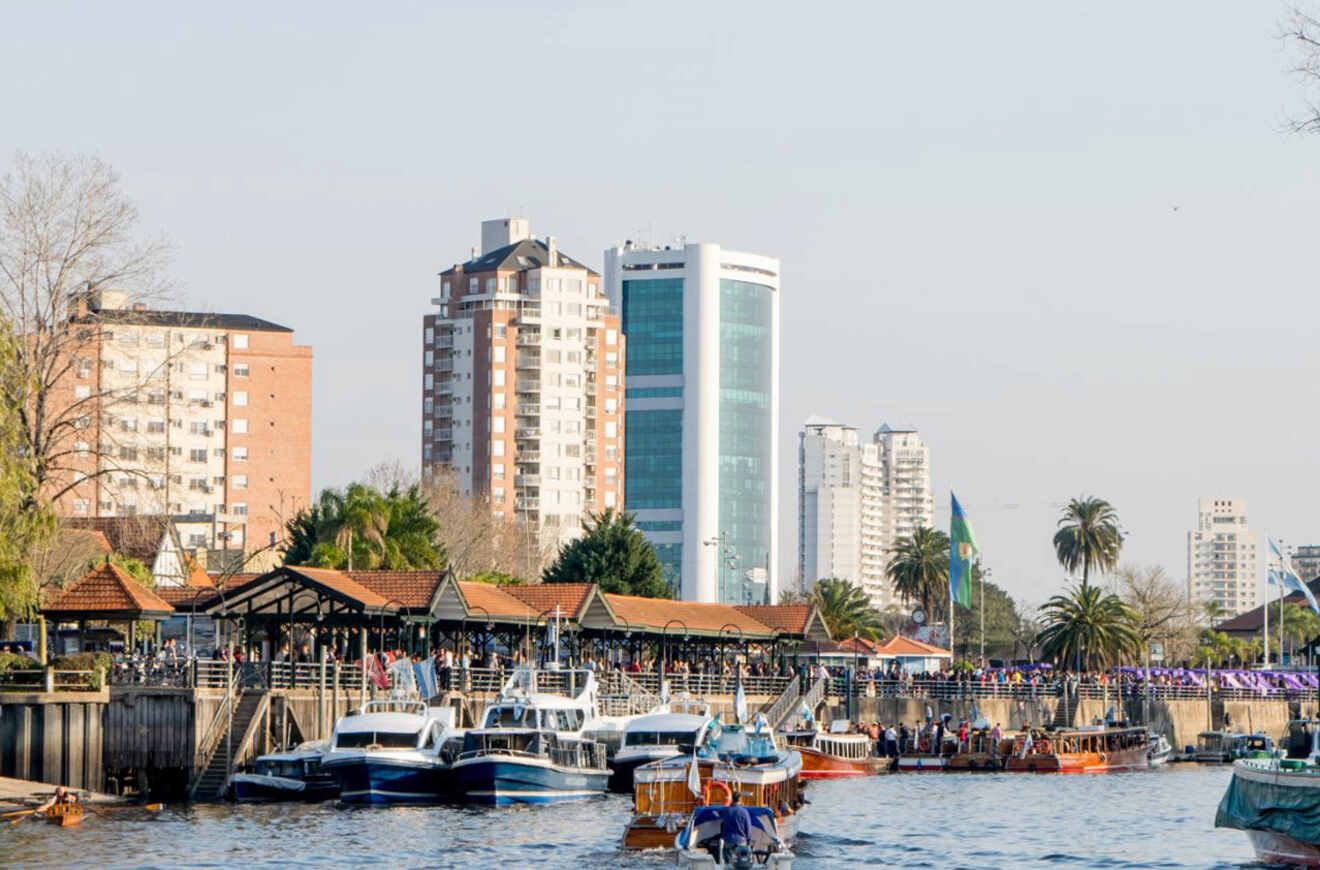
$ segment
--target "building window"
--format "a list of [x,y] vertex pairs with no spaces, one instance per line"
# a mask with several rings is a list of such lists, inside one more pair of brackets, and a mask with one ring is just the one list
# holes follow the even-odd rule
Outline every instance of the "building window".
[[677,509],[682,508],[682,455],[681,451],[682,429],[682,410],[649,410],[645,411],[627,411],[626,416],[625,477],[628,483],[628,506],[630,510]]
[[245,391],[235,391],[233,394],[233,405],[238,406],[247,406],[248,402],[248,393]]
[[492,441],[492,456],[505,456],[505,443],[501,440]]
[[194,462],[205,463],[207,460],[207,450],[204,448],[194,448],[189,450],[189,461]]
[[501,434],[505,432],[505,418],[502,416],[496,416],[492,418],[492,432],[496,434]]
[[493,349],[493,361],[496,363],[504,363],[506,360],[506,348],[502,345],[496,345]]
[[249,346],[249,336],[246,334],[235,334],[232,338],[232,347],[235,349],[247,349]]
[[246,490],[248,483],[247,475],[240,474],[238,475],[233,475],[231,479],[232,485],[234,489]]
[[495,369],[492,373],[492,382],[494,386],[499,387],[505,386],[506,380],[506,375],[504,369]]
[[232,457],[234,461],[247,461],[248,457],[248,448],[245,446],[236,446],[232,448]]
[[233,503],[231,506],[231,512],[236,515],[242,516],[246,516],[248,512],[246,503]]
[[248,418],[233,418],[231,426],[231,431],[235,434],[248,434]]
[[75,387],[75,399],[80,400],[89,398],[91,394],[90,386],[84,385],[79,385]]
[[73,499],[73,513],[76,515],[88,515],[90,508],[90,503],[88,499],[80,499]]
[[247,378],[250,374],[250,366],[246,363],[238,363],[233,366],[233,373],[235,377]]

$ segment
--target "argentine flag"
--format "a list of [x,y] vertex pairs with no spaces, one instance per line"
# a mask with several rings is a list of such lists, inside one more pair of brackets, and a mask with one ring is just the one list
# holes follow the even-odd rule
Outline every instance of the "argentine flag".
[[1320,607],[1306,583],[1301,580],[1292,568],[1289,560],[1282,553],[1276,541],[1272,538],[1267,538],[1271,554],[1279,560],[1280,568],[1277,572],[1272,568],[1268,570],[1267,583],[1277,586],[1284,590],[1296,591],[1302,593],[1313,612],[1320,616]]

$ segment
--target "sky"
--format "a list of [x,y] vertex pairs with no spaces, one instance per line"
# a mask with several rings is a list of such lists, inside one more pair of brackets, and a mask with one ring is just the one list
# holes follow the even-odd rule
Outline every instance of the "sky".
[[946,525],[950,488],[967,509],[994,580],[1019,599],[1039,603],[1066,584],[1049,544],[1061,505],[1084,493],[1112,501],[1128,534],[1123,561],[1161,566],[1181,582],[1199,495],[1245,497],[1253,529],[1297,542],[1320,542],[1317,373],[1316,215],[1320,214],[1320,140],[1282,132],[1283,122],[1305,102],[1277,33],[1286,8],[1269,0],[1118,0],[1106,4],[829,2],[509,3],[48,3],[9,3],[0,42],[0,165],[16,150],[96,153],[117,167],[147,229],[172,238],[179,307],[255,314],[292,327],[315,350],[313,485],[341,486],[381,460],[419,464],[421,326],[441,270],[465,258],[485,218],[522,215],[570,255],[599,269],[604,248],[626,239],[709,241],[782,259],[781,578],[796,574],[796,443],[803,419],[817,413],[872,430],[884,421],[917,425],[931,447],[938,524]]

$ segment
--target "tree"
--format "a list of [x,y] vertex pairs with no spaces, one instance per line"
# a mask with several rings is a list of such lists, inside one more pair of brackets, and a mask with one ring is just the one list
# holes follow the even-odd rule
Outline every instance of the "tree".
[[543,582],[596,583],[602,592],[658,598],[671,598],[673,591],[665,581],[660,562],[653,546],[634,525],[635,515],[625,512],[616,513],[612,508],[600,513],[589,513],[584,535],[560,548],[558,556],[542,575]]
[[1040,608],[1045,625],[1038,637],[1043,656],[1057,662],[1078,661],[1083,668],[1098,668],[1117,663],[1125,655],[1136,654],[1140,644],[1137,631],[1133,628],[1133,611],[1115,595],[1096,587],[1078,585],[1067,595],[1055,595]]
[[[462,579],[486,571],[494,571],[517,577],[539,577],[552,558],[558,529],[549,526],[544,534],[531,525],[516,519],[496,516],[487,497],[480,494],[473,495],[462,492],[452,471],[431,473],[420,485],[421,497],[433,514],[441,520],[437,538],[445,549],[452,571]],[[399,481],[409,479],[390,466],[379,466],[371,472],[381,479]]]
[[1163,568],[1158,566],[1143,568],[1126,564],[1117,571],[1114,591],[1133,611],[1133,624],[1144,652],[1154,640],[1163,643],[1167,660],[1179,660],[1190,655],[1197,642],[1197,614],[1195,605],[1189,601],[1183,589],[1168,578]]
[[1289,70],[1300,82],[1305,92],[1304,100],[1305,106],[1304,110],[1289,120],[1286,126],[1294,132],[1303,133],[1320,133],[1320,17],[1300,7],[1293,7],[1281,33],[1286,46],[1295,54],[1295,60]]
[[438,541],[439,521],[422,498],[416,484],[405,491],[394,490],[384,494],[360,483],[353,483],[342,492],[331,489],[323,491],[318,501],[296,515],[286,523],[286,537],[282,548],[285,564],[356,570],[442,569],[446,563],[444,546]]
[[1105,500],[1084,495],[1070,501],[1059,520],[1053,543],[1058,560],[1069,573],[1075,572],[1080,565],[1082,572],[1082,590],[1088,587],[1091,570],[1109,571],[1115,566],[1124,538],[1118,524],[1118,516],[1113,507]]
[[170,249],[164,241],[140,237],[137,209],[121,190],[116,172],[98,158],[16,154],[12,170],[0,183],[0,315],[16,338],[13,376],[4,379],[3,401],[19,415],[19,442],[33,482],[25,490],[26,506],[36,508],[44,501],[55,502],[76,489],[82,479],[100,478],[102,487],[116,485],[125,477],[146,472],[132,456],[116,449],[114,429],[105,423],[107,409],[138,400],[146,380],[157,378],[170,367],[169,348],[155,369],[129,385],[102,389],[99,378],[82,380],[88,395],[78,396],[71,385],[83,368],[98,364],[104,319],[88,304],[103,292],[122,293],[126,300],[142,301],[164,293],[162,277]]
[[915,600],[920,602],[929,620],[934,613],[942,611],[948,600],[949,537],[944,532],[920,525],[909,537],[897,539],[894,552],[887,566],[887,575],[894,585],[895,590],[905,603]]
[[839,641],[855,634],[873,640],[880,640],[885,634],[885,617],[873,606],[869,597],[861,587],[847,580],[832,577],[818,580],[811,591],[810,599],[824,620],[832,637]]

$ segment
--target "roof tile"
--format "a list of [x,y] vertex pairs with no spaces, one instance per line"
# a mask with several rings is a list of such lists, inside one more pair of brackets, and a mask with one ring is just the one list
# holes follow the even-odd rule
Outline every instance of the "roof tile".
[[743,637],[766,637],[775,635],[775,630],[733,606],[724,604],[689,602],[605,593],[604,597],[614,615],[632,626],[644,626],[660,630],[667,624],[679,621],[688,631],[719,634],[725,627],[735,628],[742,632]]
[[346,572],[351,579],[385,599],[401,601],[410,610],[424,610],[430,607],[434,595],[445,576],[445,572],[432,570],[419,570],[417,571],[364,571]]
[[540,613],[551,611],[558,605],[563,616],[574,617],[579,616],[584,605],[596,584],[587,583],[540,583],[533,585],[519,585],[500,587],[506,592]]
[[491,584],[474,581],[458,581],[456,585],[466,602],[469,613],[478,608],[482,608],[492,617],[508,616],[530,620],[535,619],[540,612],[507,592],[504,588]]
[[108,615],[131,617],[146,614],[167,614],[175,611],[172,605],[115,565],[104,562],[72,584],[43,608],[43,612],[97,615],[104,617]]

